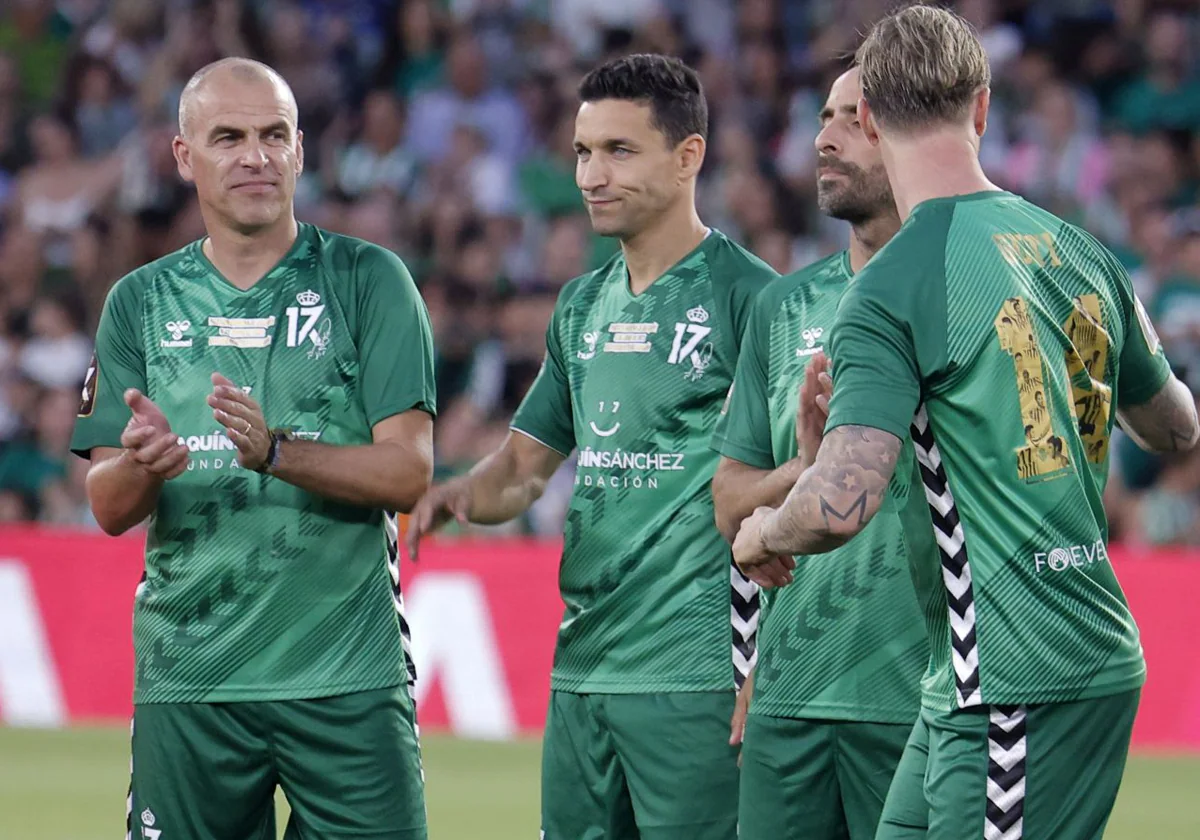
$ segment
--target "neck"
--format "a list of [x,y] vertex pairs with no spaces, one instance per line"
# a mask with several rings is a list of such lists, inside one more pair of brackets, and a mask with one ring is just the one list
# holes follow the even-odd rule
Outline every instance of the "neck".
[[926,200],[998,189],[985,175],[979,162],[977,148],[959,128],[949,128],[915,137],[904,137],[885,140],[881,145],[883,160],[892,188],[900,221],[906,220],[915,206]]
[[883,245],[891,239],[900,227],[900,219],[894,209],[889,209],[886,213],[857,225],[852,226],[849,249],[849,259],[852,273],[857,274]]
[[637,295],[644,291],[665,272],[696,247],[706,236],[707,230],[697,214],[693,200],[681,201],[677,210],[666,213],[658,223],[621,242],[622,250],[629,276],[629,283],[632,294]]
[[292,246],[298,236],[298,225],[293,214],[289,212],[272,226],[249,233],[243,233],[217,224],[206,224],[209,232],[202,245],[202,249],[215,268],[233,285],[244,290],[251,288],[269,271],[273,268]]

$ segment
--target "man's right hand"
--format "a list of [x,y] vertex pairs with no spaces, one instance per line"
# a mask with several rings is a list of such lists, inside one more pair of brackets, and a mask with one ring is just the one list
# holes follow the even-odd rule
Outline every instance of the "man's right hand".
[[[731,746],[740,746],[743,742],[746,721],[753,694],[754,682],[754,673],[753,669],[745,680],[741,689],[737,692],[734,711],[731,721],[731,734],[729,742]],[[739,753],[739,767],[741,762],[741,758]]]
[[128,389],[124,395],[124,400],[133,413],[121,437],[122,454],[125,459],[145,474],[164,480],[173,479],[187,470],[190,454],[187,447],[171,429],[170,425],[162,411],[153,401],[136,389]]
[[814,463],[823,438],[829,411],[829,403],[832,393],[832,380],[828,372],[830,363],[822,351],[809,361],[800,390],[796,420],[796,435],[799,455],[806,469]]
[[418,559],[419,543],[424,535],[439,528],[452,518],[456,519],[463,525],[467,524],[471,506],[471,484],[468,476],[462,476],[431,488],[418,502],[410,515],[406,537],[406,543],[409,555],[414,562]]

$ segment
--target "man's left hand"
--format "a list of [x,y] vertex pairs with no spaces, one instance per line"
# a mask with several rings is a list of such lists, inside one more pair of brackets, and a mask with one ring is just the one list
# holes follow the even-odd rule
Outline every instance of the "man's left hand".
[[233,382],[219,373],[213,373],[211,380],[214,387],[206,402],[213,410],[213,416],[224,428],[237,449],[239,463],[244,469],[258,470],[264,466],[270,450],[270,433],[259,404]]

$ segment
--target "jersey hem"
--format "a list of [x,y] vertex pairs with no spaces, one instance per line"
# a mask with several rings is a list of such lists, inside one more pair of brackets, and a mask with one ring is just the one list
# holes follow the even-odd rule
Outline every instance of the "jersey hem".
[[849,412],[843,411],[839,416],[831,415],[828,419],[825,431],[826,434],[838,427],[851,425],[864,426],[881,430],[894,435],[902,440],[908,437],[912,418],[908,418],[902,426],[894,419],[881,414],[870,412]]
[[1159,393],[1164,386],[1168,382],[1172,372],[1168,365],[1158,370],[1159,375],[1132,388],[1127,387],[1119,393],[1118,399],[1120,403],[1133,406],[1143,405]]
[[775,467],[773,456],[769,453],[765,453],[760,450],[742,445],[722,436],[714,436],[712,448],[721,455],[758,469],[769,470]]
[[367,418],[367,426],[372,427],[383,420],[413,410],[421,410],[433,417],[437,417],[436,410],[427,399],[423,398],[414,402],[410,401],[402,401],[380,408],[371,416]]
[[[982,703],[968,708],[993,705],[1034,705],[1075,702],[1102,698],[1124,693],[1143,687],[1147,678],[1144,666],[1137,674],[1100,684],[1090,683],[1086,686],[1054,686],[1033,691],[1000,692],[996,693],[986,692]],[[922,697],[922,707],[936,712],[956,711],[960,709],[953,696],[948,698],[943,695],[936,698]]]
[[643,694],[733,692],[735,688],[732,672],[734,666],[730,662],[730,679],[719,684],[710,681],[658,681],[635,682],[624,680],[619,682],[590,679],[573,680],[552,676],[551,683],[551,691],[575,694]]
[[549,443],[543,440],[533,433],[515,425],[510,425],[510,430],[516,432],[557,453],[565,459],[569,457],[570,451],[565,452],[560,448]]
[[808,704],[797,706],[781,703],[769,703],[759,704],[752,701],[749,713],[765,717],[804,720],[824,720],[913,726],[919,716],[920,706],[914,702],[910,710],[902,713],[892,709],[873,707],[855,707],[836,704]]
[[171,692],[171,696],[150,700],[140,698],[138,692],[134,693],[133,705],[150,705],[214,703],[258,702],[289,700],[305,700],[339,696],[380,689],[395,688],[405,684],[405,676],[399,675],[385,680],[372,680],[353,683],[327,685],[310,688],[247,687],[236,689],[192,690]]

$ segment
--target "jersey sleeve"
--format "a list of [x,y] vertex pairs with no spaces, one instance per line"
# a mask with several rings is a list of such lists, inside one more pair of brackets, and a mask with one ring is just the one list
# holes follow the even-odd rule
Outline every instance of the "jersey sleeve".
[[1125,343],[1121,350],[1118,373],[1117,396],[1119,406],[1129,406],[1142,404],[1157,394],[1168,380],[1171,370],[1155,329],[1143,305],[1136,295],[1131,292],[1131,311]]
[[569,381],[566,364],[559,336],[559,324],[570,286],[562,291],[546,332],[546,351],[541,369],[517,410],[511,423],[511,429],[526,435],[567,458],[575,446],[575,438]]
[[862,425],[883,430],[905,439],[925,388],[935,389],[948,373],[946,288],[943,257],[951,215],[934,211],[918,226],[901,232],[861,270],[842,299],[829,343],[834,385],[826,431],[845,425]]
[[747,320],[733,382],[713,435],[712,448],[725,456],[759,469],[771,469],[775,467],[770,431],[768,395],[768,345],[774,300],[772,295],[765,293],[760,295]]
[[432,330],[427,309],[406,266],[395,254],[383,248],[373,246],[360,255],[358,264],[357,337],[362,401],[368,424],[372,426],[388,417],[415,409],[435,415],[436,407]]
[[142,290],[137,275],[130,275],[117,283],[110,292],[103,308],[97,331],[93,356],[88,367],[70,447],[75,454],[87,458],[94,447],[121,447],[120,437],[132,413],[124,401],[124,392],[132,387],[146,393],[146,365],[142,334]]
[[891,310],[884,301],[864,290],[861,285],[848,292],[842,303],[830,342],[834,385],[826,431],[845,425],[860,425],[884,430],[902,439],[906,437],[920,399],[920,375],[911,327],[904,313]]

